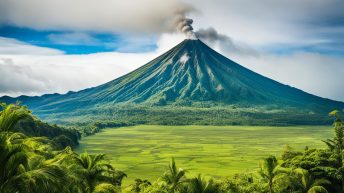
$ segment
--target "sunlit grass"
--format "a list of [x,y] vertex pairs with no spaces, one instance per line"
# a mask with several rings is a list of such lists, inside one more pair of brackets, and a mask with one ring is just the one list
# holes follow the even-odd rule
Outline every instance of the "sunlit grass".
[[330,126],[304,126],[282,127],[248,126],[162,126],[138,125],[140,126],[127,127],[112,129],[104,129],[102,132],[95,135],[83,138],[80,145],[76,150],[77,152],[100,153],[105,153],[112,162],[116,168],[122,170],[128,174],[125,184],[133,181],[133,179],[138,178],[153,180],[160,176],[164,172],[171,157],[175,157],[178,165],[188,170],[188,175],[192,176],[200,173],[217,177],[229,176],[239,172],[255,169],[258,167],[260,159],[271,154],[279,156],[282,151],[284,146],[287,144],[298,150],[303,150],[306,146],[311,147],[325,147],[321,140],[331,137],[333,133]]

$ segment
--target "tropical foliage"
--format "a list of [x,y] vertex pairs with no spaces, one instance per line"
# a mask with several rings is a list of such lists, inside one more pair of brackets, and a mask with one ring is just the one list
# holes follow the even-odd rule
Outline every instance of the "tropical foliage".
[[43,122],[38,119],[32,115],[30,111],[25,106],[21,106],[17,103],[18,104],[11,104],[7,105],[3,102],[0,106],[0,110],[2,115],[0,118],[0,128],[4,131],[19,132],[24,134],[29,137],[45,137],[49,138],[56,148],[62,149],[68,146],[74,146],[78,145],[78,142],[81,136],[81,133],[75,129],[69,129],[61,127],[57,125],[51,125]]
[[122,181],[127,175],[121,171],[117,170],[108,161],[105,154],[91,154],[85,153],[77,154],[68,146],[62,149],[56,146],[54,139],[43,136],[29,136],[16,130],[21,120],[32,117],[31,113],[27,108],[17,105],[4,105],[0,114],[0,193],[73,193],[117,193],[121,192],[134,193],[263,193],[340,193],[344,192],[343,146],[344,142],[344,126],[339,110],[329,113],[334,119],[334,139],[323,140],[329,148],[323,149],[310,149],[306,147],[303,151],[296,151],[289,146],[285,148],[280,158],[273,156],[268,156],[260,162],[259,167],[256,171],[241,173],[225,179],[215,179],[210,176],[188,176],[188,170],[177,167],[176,162],[173,158],[160,178],[153,182],[143,179],[136,179],[134,183],[123,187]]
[[115,170],[113,166],[109,164],[104,155],[94,155],[84,154],[78,155],[73,152],[70,147],[60,150],[56,148],[55,142],[47,137],[29,137],[22,133],[16,132],[14,128],[21,120],[31,116],[31,112],[24,107],[16,105],[3,105],[3,109],[0,114],[0,192],[3,193],[22,193],[26,192],[39,193],[57,193],[81,192],[85,193],[100,192],[119,192],[122,180],[125,175],[123,172]]

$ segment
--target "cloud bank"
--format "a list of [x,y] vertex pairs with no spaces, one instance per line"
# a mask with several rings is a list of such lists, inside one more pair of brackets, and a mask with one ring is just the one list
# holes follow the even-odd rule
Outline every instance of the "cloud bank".
[[243,42],[255,47],[279,45],[284,47],[291,46],[315,46],[319,48],[334,42],[337,49],[344,49],[344,1],[340,0],[328,0],[324,1],[320,0],[290,0],[286,1],[282,0],[262,0],[258,1],[246,0],[216,0],[212,1],[204,0],[187,0],[185,1],[193,5],[197,10],[201,10],[202,15],[192,15],[195,22],[194,27],[196,29],[207,27],[212,27],[221,32],[232,37],[236,40]]
[[343,57],[328,56],[317,53],[305,52],[300,52],[287,55],[277,55],[265,53],[261,53],[260,57],[243,57],[239,55],[228,55],[231,59],[248,68],[254,71],[279,82],[285,84],[295,87],[315,95],[340,101],[344,101],[344,91],[343,87],[344,77]]
[[[152,52],[140,53],[107,52],[81,55],[64,55],[62,51],[30,45],[8,38],[0,38],[0,76],[2,80],[0,83],[0,96],[4,95],[17,96],[24,94],[27,95],[40,95],[50,93],[65,93],[69,91],[75,91],[99,85],[123,75],[137,68],[166,51],[183,39],[183,36],[179,35],[172,36],[168,35],[162,35],[158,42],[158,49]],[[4,53],[3,50],[9,50]]]
[[31,45],[27,43],[19,41],[15,39],[10,38],[0,37],[0,53],[1,55],[8,54],[16,54],[21,55],[19,54],[26,55],[24,54],[33,55],[52,55],[63,54],[63,52],[59,50],[47,48],[40,47]]
[[82,31],[100,32],[123,33],[158,33],[175,31],[175,27],[174,20],[177,13],[183,16],[193,10],[191,6],[178,0],[132,0],[128,1],[118,0],[72,0],[50,0],[46,1],[38,0],[0,0],[0,25],[12,25],[31,28],[39,30],[59,30]]
[[91,36],[90,34],[78,32],[74,32],[72,33],[63,33],[55,34],[53,33],[48,35],[47,37],[49,41],[55,44],[64,45],[89,45],[87,46],[99,45],[102,43],[101,41]]

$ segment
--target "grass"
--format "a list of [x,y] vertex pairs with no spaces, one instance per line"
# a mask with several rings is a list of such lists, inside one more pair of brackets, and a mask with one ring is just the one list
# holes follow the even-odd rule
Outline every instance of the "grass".
[[303,126],[281,127],[253,126],[168,126],[146,125],[141,125],[130,127],[124,127],[113,129],[105,129],[101,132],[95,135],[83,138],[76,150],[79,154],[85,151],[89,153],[105,153],[117,169],[119,169],[127,173],[129,177],[123,182],[126,184],[131,183],[136,178],[154,180],[161,176],[166,169],[171,157],[176,159],[178,166],[188,170],[188,176],[192,176],[201,173],[205,175],[216,177],[221,177],[230,176],[236,173],[257,169],[262,158],[272,154],[278,156],[281,154],[285,145],[288,144],[296,150],[302,150],[306,146],[311,147],[325,147],[321,139],[331,138],[333,133],[331,126]]

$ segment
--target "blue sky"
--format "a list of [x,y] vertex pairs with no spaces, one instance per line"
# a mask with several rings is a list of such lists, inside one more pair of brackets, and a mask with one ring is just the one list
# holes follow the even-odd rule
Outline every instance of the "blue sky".
[[98,85],[123,75],[153,59],[186,38],[178,30],[175,21],[180,16],[193,19],[194,32],[202,37],[202,40],[222,54],[259,73],[281,82],[320,96],[344,101],[344,90],[342,84],[344,80],[344,1],[338,0],[315,1],[311,0],[263,0],[259,1],[243,0],[134,0],[130,1],[114,0],[99,1],[95,0],[51,0],[47,1],[35,0],[0,0],[0,76],[4,77],[5,81],[0,82],[0,95],[37,95],[57,92],[62,93]]
[[[0,36],[9,38],[13,38],[33,45],[61,50],[66,54],[88,54],[102,52],[109,52],[113,51],[124,52],[131,52],[135,53],[140,52],[149,52],[157,49],[157,34],[134,37],[129,37],[124,35],[112,33],[101,33],[79,32],[74,32],[62,30],[38,30],[27,28],[12,26],[2,26],[0,29]],[[323,33],[319,39],[329,39],[325,41],[311,44],[277,44],[264,45],[255,48],[261,50],[279,55],[286,55],[301,51],[318,53],[326,55],[343,56],[344,54],[344,39],[343,34],[329,34]],[[334,25],[339,25],[336,21]]]
[[61,30],[57,31],[45,30],[36,30],[28,28],[22,28],[14,26],[2,26],[0,29],[0,36],[9,38],[13,38],[33,45],[52,48],[64,51],[67,54],[87,54],[101,52],[119,51],[122,52],[144,52],[151,51],[157,48],[156,43],[156,38],[152,36],[141,37],[141,41],[139,38],[135,43],[131,42],[130,38],[127,38],[122,35],[109,33],[101,33],[73,32]]

